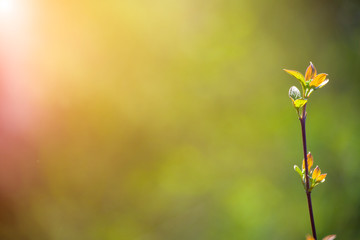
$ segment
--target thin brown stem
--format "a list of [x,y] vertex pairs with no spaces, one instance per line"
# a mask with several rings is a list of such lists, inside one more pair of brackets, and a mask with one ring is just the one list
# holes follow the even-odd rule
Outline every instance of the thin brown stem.
[[311,225],[312,229],[313,239],[317,240],[315,224],[314,220],[312,204],[311,197],[311,193],[309,190],[309,178],[307,152],[306,132],[305,124],[306,120],[306,103],[303,108],[302,115],[299,119],[301,124],[302,136],[303,147],[305,163],[305,183],[307,199],[309,212]]

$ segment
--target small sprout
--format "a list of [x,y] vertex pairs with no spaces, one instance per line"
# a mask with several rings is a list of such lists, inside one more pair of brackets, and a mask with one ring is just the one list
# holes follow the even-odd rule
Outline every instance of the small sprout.
[[[312,189],[319,184],[324,182],[327,175],[326,173],[322,174],[320,169],[317,165],[312,171],[311,168],[313,165],[313,157],[311,153],[309,152],[307,155],[307,163],[308,167],[309,183],[310,183],[308,192],[309,191],[310,193]],[[306,191],[305,177],[306,173],[305,168],[305,160],[304,158],[302,163],[302,167],[301,171],[300,168],[296,165],[294,166],[294,170],[300,175],[302,183]]]
[[311,179],[311,183],[310,190],[312,189],[319,184],[325,182],[325,177],[327,176],[326,172],[325,174],[321,174],[321,171],[319,167],[317,165],[316,168],[313,170]]
[[[315,90],[324,86],[330,80],[326,79],[327,75],[329,75],[325,73],[321,73],[317,75],[317,73],[316,69],[312,63],[311,61],[310,64],[307,69],[306,71],[305,78],[306,83],[310,86],[308,87],[315,89]],[[309,94],[310,96],[310,93]]]

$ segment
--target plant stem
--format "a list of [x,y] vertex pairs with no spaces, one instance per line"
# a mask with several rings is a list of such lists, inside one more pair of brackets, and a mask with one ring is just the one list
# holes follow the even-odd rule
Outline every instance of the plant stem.
[[309,174],[308,170],[307,151],[306,132],[305,126],[306,118],[306,103],[303,108],[302,116],[299,118],[301,125],[302,134],[303,146],[304,155],[305,163],[305,182],[307,199],[309,212],[312,230],[313,238],[316,240],[317,240],[316,231],[313,213],[311,197],[311,193],[309,190]]

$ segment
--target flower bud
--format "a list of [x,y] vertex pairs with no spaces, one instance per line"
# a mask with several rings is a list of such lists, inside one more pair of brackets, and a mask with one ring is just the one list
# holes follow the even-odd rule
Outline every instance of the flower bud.
[[289,90],[289,97],[294,101],[301,98],[301,94],[299,90],[299,89],[294,86],[292,86]]

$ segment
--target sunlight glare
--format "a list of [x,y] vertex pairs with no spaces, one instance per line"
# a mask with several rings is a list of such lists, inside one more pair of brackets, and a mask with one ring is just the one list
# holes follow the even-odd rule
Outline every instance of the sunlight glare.
[[10,15],[14,12],[15,5],[15,1],[9,0],[0,0],[0,14],[1,18],[3,18]]

